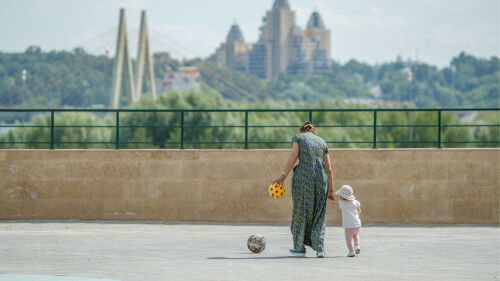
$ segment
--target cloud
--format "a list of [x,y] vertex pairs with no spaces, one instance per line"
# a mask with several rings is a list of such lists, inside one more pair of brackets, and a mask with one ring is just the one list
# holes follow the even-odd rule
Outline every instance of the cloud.
[[172,56],[180,59],[185,58],[204,57],[212,54],[219,45],[225,38],[224,36],[216,32],[206,25],[194,23],[186,24],[170,24],[160,23],[161,24],[150,23],[150,36],[152,39],[151,48],[155,51],[168,51]]
[[331,19],[332,23],[332,26],[342,28],[352,28],[356,29],[363,28],[365,29],[370,28],[404,28],[408,26],[407,21],[401,17],[386,13],[375,5],[370,5],[365,10],[361,10],[356,15],[348,15],[339,13],[325,6],[325,7],[320,10],[324,13],[326,18]]
[[[331,2],[321,0],[312,2],[314,3],[306,7],[292,4],[293,9],[297,11],[297,17],[299,26],[305,26],[309,17],[312,12],[314,7],[319,11],[327,27],[332,29],[339,28],[349,29],[370,28],[396,28],[400,27],[404,28],[408,26],[408,22],[403,18],[396,15],[390,14],[385,11],[378,6],[373,4],[354,7],[358,5],[350,6],[348,10],[344,10],[344,13],[340,13],[336,10]],[[355,14],[351,12],[355,10]]]
[[79,47],[88,47],[86,43],[87,41],[91,40],[96,37],[97,34],[96,34],[94,30],[87,29],[79,33],[71,35],[67,40],[68,45],[70,46]]
[[309,7],[310,6],[306,7],[302,6],[292,3],[291,5],[291,9],[296,12],[296,25],[303,28],[305,27],[312,11],[313,11],[313,6]]
[[[249,43],[257,42],[259,38],[260,32],[259,33],[259,28],[262,24],[261,18],[257,17],[255,19],[249,22],[243,23],[239,23],[241,29],[245,40],[248,44]],[[226,32],[229,32],[229,27],[228,27]],[[226,38],[224,37],[225,38],[221,38],[221,40]]]
[[[159,24],[153,23],[149,23],[148,28],[150,49],[153,53],[158,52],[168,52],[173,57],[177,59],[204,57],[211,55],[225,38],[205,25],[197,24],[167,24],[163,23]],[[114,56],[116,45],[117,28],[114,29],[100,35],[92,30],[87,29],[78,34],[71,36],[68,40],[69,46],[82,47],[88,52],[95,54],[104,54],[107,47],[111,50],[110,56]],[[128,28],[127,35],[129,52],[132,57],[135,57],[138,46],[138,28]]]
[[455,47],[465,50],[476,50],[484,48],[489,49],[499,48],[500,38],[498,32],[498,27],[494,27],[486,23],[478,22],[465,26],[458,26],[448,23],[437,26],[430,31],[428,39],[438,47],[451,48]]
[[120,8],[135,10],[150,9],[154,8],[155,4],[155,0],[143,0],[139,1],[135,0],[114,0],[108,1],[110,0],[106,1],[98,1],[95,3],[100,3],[95,5],[96,9],[105,10],[116,10]]
[[[417,0],[419,1],[411,0],[401,0],[403,3],[403,5],[408,5],[415,6],[420,9],[428,9],[437,10],[443,12],[453,13],[467,11],[476,8],[481,1],[475,0],[459,0],[461,1],[453,0]],[[483,3],[488,2],[488,1],[494,3],[499,0],[482,0]]]
[[89,5],[92,15],[98,17],[107,17],[111,16],[116,17],[116,20],[118,20],[119,11],[120,7],[125,9],[125,13],[127,20],[132,19],[139,18],[140,14],[140,11],[145,10],[149,11],[154,10],[155,6],[155,1],[153,0],[110,0],[106,1],[98,0],[85,0],[89,2],[88,6]]
[[26,11],[30,14],[32,15],[41,14],[48,12],[55,9],[57,5],[56,6],[55,0],[39,0],[37,1],[33,1],[29,4],[24,6]]

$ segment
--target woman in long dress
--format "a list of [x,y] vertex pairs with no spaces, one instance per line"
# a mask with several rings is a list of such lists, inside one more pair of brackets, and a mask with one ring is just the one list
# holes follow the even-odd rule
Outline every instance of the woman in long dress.
[[[309,122],[305,122],[300,128],[300,133],[294,136],[292,140],[292,151],[285,168],[282,172],[280,177],[274,181],[282,184],[293,167],[292,188],[292,192],[293,208],[291,226],[294,248],[289,250],[292,255],[305,256],[306,252],[305,246],[309,246],[317,252],[317,257],[325,257],[324,244],[325,229],[326,225],[325,219],[326,211],[327,199],[334,200],[333,183],[333,178],[327,144],[323,139],[316,135],[316,131],[313,125]],[[299,164],[294,167],[295,163],[299,158]]]

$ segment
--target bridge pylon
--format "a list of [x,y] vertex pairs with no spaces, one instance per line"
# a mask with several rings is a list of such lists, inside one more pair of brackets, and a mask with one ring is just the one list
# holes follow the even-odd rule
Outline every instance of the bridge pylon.
[[112,81],[112,90],[109,102],[109,106],[112,108],[119,108],[119,101],[123,72],[125,72],[124,78],[125,82],[127,99],[129,104],[136,101],[134,78],[132,64],[129,53],[125,17],[125,11],[121,7],[120,12],[119,25],[116,51],[113,68]]
[[136,100],[139,100],[142,94],[143,77],[145,76],[146,84],[151,92],[154,99],[156,99],[156,91],[154,75],[154,67],[152,57],[150,53],[149,42],[149,38],[146,20],[146,11],[143,10],[141,13],[141,19],[139,37],[139,41],[137,57],[136,62],[136,74],[135,81],[136,89],[135,93]]

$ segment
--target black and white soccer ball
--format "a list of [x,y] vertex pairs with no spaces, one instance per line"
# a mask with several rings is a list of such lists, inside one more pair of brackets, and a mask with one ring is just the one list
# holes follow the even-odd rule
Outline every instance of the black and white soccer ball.
[[250,251],[254,253],[259,253],[263,251],[265,249],[266,245],[265,237],[261,235],[257,234],[253,234],[248,238],[247,245]]

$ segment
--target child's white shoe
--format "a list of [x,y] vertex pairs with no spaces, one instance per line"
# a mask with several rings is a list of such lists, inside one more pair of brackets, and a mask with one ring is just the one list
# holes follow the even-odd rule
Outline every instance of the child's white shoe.
[[346,256],[351,257],[355,257],[355,252],[353,251],[349,251],[349,254]]
[[360,246],[358,245],[356,245],[354,249],[355,249],[355,253],[358,254],[360,254]]

